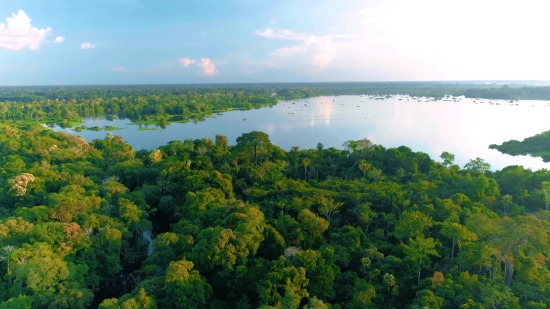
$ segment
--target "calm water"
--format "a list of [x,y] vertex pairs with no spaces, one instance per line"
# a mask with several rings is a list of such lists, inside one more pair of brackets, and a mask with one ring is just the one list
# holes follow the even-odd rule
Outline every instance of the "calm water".
[[[444,150],[455,154],[457,164],[463,165],[473,158],[480,157],[490,163],[495,170],[510,165],[522,165],[533,170],[550,167],[539,158],[525,156],[512,157],[487,148],[492,143],[498,144],[511,139],[519,140],[549,130],[550,108],[548,101],[520,101],[517,106],[501,100],[477,100],[458,98],[459,102],[418,100],[405,97],[398,97],[382,100],[370,99],[364,96],[339,96],[335,97],[321,97],[280,102],[277,106],[255,110],[228,112],[216,118],[207,118],[204,122],[183,124],[175,123],[162,130],[146,131],[137,131],[138,127],[127,120],[86,119],[85,125],[89,127],[110,125],[123,128],[112,133],[121,136],[137,149],[153,149],[170,141],[208,137],[214,139],[216,134],[226,135],[233,144],[241,134],[256,130],[268,133],[273,143],[287,150],[298,145],[301,149],[314,148],[319,141],[326,147],[340,148],[344,141],[368,138],[374,143],[390,147],[407,146],[413,150],[427,153],[437,161]],[[55,127],[55,130],[81,135],[88,140],[106,137],[106,131],[95,132],[86,130],[81,132]]]

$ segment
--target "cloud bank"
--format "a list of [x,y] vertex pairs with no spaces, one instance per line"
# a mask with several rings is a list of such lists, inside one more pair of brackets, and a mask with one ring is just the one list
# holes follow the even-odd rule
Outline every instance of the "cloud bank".
[[255,31],[255,35],[269,39],[279,39],[297,41],[301,41],[301,44],[288,47],[284,47],[273,50],[270,54],[270,58],[266,62],[264,67],[285,68],[296,68],[304,73],[315,72],[321,71],[328,67],[336,56],[337,50],[333,48],[332,41],[333,36],[329,35],[321,36],[317,36],[305,33],[297,33],[290,30],[276,30],[268,28],[262,31],[259,30]]
[[6,18],[6,23],[0,23],[0,48],[3,48],[11,50],[18,51],[27,46],[32,50],[37,50],[40,46],[47,34],[48,34],[53,30],[49,27],[40,29],[31,26],[31,20],[22,9],[15,14],[13,12],[11,17]]

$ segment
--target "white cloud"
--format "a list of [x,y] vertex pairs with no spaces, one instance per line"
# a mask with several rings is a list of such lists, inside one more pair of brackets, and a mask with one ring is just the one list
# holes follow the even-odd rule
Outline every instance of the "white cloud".
[[28,46],[31,50],[35,50],[39,48],[46,35],[53,30],[49,27],[40,29],[31,26],[31,19],[27,16],[23,10],[19,10],[16,15],[13,12],[11,17],[6,18],[6,24],[0,22],[0,48],[3,48],[16,51],[20,50],[26,46]]
[[331,27],[330,29],[331,31],[335,31],[336,29],[336,27]]
[[81,49],[91,49],[95,48],[95,46],[88,42],[84,42],[86,43],[82,43],[80,46]]
[[200,62],[196,64],[202,68],[202,74],[206,76],[209,76],[216,75],[218,72],[215,67],[214,63],[208,58],[201,58]]
[[54,41],[56,43],[62,43],[65,39],[65,38],[61,36],[57,36]]
[[181,63],[184,67],[188,67],[190,65],[195,63],[196,61],[196,60],[188,58],[179,58],[179,59]]
[[116,66],[112,68],[113,71],[125,73],[129,71],[126,67],[120,66]]
[[272,25],[276,24],[276,20],[272,19],[270,22],[271,26]]
[[280,39],[296,41],[301,41],[301,44],[288,47],[283,47],[272,51],[268,60],[261,65],[257,63],[254,64],[255,70],[263,68],[295,68],[302,73],[309,73],[322,71],[330,65],[337,53],[337,49],[333,47],[332,39],[337,38],[354,38],[357,36],[339,35],[329,35],[317,36],[305,33],[296,33],[290,30],[276,30],[269,28],[262,31],[256,30],[255,35],[271,39]]

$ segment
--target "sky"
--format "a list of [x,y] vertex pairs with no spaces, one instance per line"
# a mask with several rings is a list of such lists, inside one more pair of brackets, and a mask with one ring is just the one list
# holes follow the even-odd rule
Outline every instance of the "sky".
[[202,83],[300,82],[369,81],[498,80],[550,80],[550,43],[546,37],[550,22],[546,15],[549,3],[543,0],[463,0],[459,1],[435,0],[171,0],[156,1],[136,0],[0,0],[0,85],[32,85]]

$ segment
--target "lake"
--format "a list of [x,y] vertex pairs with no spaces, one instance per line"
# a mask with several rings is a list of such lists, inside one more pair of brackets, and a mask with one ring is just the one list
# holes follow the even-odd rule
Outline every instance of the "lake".
[[[509,165],[520,165],[535,170],[549,167],[542,159],[525,156],[512,157],[487,148],[492,143],[498,144],[511,139],[519,140],[549,130],[550,108],[548,101],[522,101],[512,104],[502,100],[456,98],[456,101],[448,100],[415,99],[404,96],[397,96],[387,99],[379,100],[365,96],[338,96],[334,97],[320,97],[287,101],[281,101],[278,105],[254,110],[226,112],[219,116],[196,123],[174,123],[164,129],[138,131],[138,126],[125,119],[112,120],[87,118],[83,125],[104,127],[108,125],[123,128],[114,132],[137,149],[153,149],[174,140],[197,139],[206,137],[214,139],[216,134],[226,135],[233,144],[241,134],[256,130],[266,132],[273,143],[287,150],[296,145],[301,149],[314,148],[319,141],[326,147],[340,148],[345,141],[367,138],[374,143],[389,147],[407,146],[414,151],[423,151],[439,162],[439,156],[444,150],[456,155],[455,163],[462,166],[471,159],[479,157],[490,163],[494,169],[501,169]],[[85,130],[80,132],[55,126],[54,130],[80,135],[89,140],[105,137],[106,132]]]

